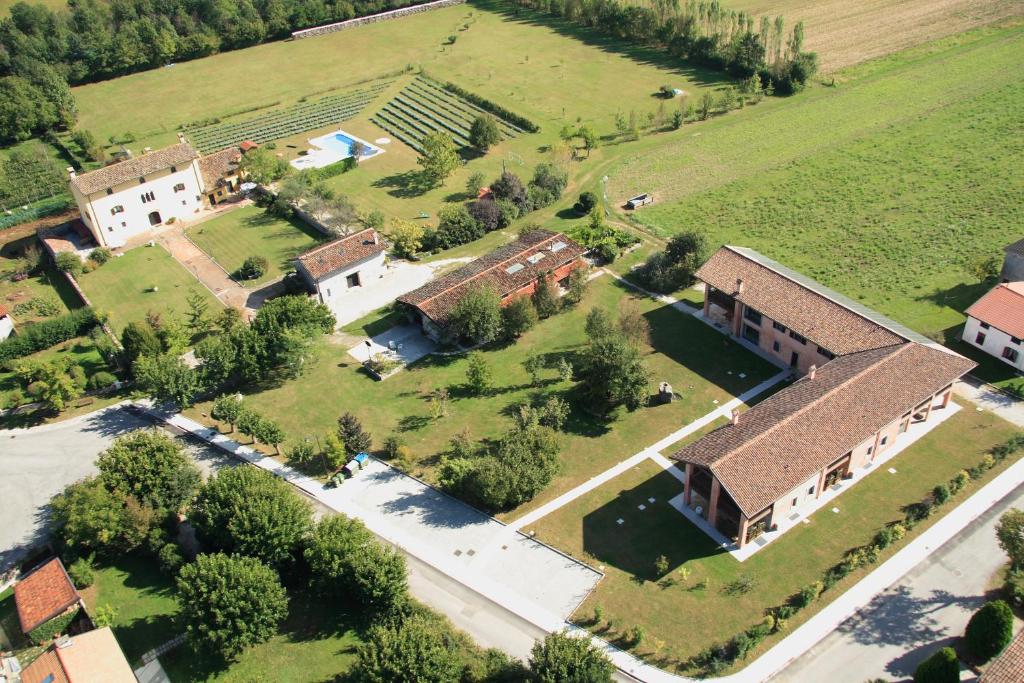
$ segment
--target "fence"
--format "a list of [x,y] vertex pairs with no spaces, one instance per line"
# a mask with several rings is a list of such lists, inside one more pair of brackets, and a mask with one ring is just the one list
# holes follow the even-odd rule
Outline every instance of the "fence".
[[438,0],[434,2],[424,3],[386,12],[293,32],[292,39],[299,39],[323,35],[359,26],[402,17],[454,5],[464,4],[467,0]]

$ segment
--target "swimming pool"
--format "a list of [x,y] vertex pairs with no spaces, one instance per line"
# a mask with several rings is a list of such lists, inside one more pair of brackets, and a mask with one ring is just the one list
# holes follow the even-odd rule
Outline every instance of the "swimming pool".
[[360,155],[360,160],[375,156],[383,152],[381,148],[366,141],[348,134],[343,129],[309,140],[313,147],[304,155],[291,161],[292,166],[299,169],[314,168],[321,168],[352,156],[352,145],[358,141],[364,146],[364,150]]

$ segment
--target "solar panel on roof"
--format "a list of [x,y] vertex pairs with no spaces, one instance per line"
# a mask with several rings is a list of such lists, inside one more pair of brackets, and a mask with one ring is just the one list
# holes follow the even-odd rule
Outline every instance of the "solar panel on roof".
[[524,269],[524,265],[520,263],[516,263],[506,268],[506,273],[511,275]]
[[552,253],[556,253],[562,250],[568,246],[565,242],[558,241],[551,245],[550,249]]
[[535,264],[544,258],[546,256],[542,253],[537,253],[527,257],[527,261],[532,264]]

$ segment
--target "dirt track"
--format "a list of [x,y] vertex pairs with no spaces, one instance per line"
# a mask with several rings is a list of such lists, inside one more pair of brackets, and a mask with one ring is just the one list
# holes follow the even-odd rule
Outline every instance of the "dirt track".
[[787,32],[797,20],[803,20],[806,28],[806,49],[818,52],[822,72],[829,72],[873,58],[892,53],[915,45],[1009,17],[1024,17],[1024,3],[1020,0],[855,0],[731,0],[725,4],[730,9],[743,9],[758,15],[784,15]]

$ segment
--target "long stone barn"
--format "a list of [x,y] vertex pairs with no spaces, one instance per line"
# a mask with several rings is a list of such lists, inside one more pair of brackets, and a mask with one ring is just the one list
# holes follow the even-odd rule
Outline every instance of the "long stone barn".
[[953,383],[976,366],[974,362],[750,249],[726,246],[717,251],[695,274],[705,285],[704,316],[793,369],[801,378],[742,414],[735,412],[731,421],[672,455],[686,469],[683,502],[741,548],[785,518],[806,512],[825,491],[849,475],[868,466],[899,440],[912,423],[923,422],[950,403]]
[[458,303],[469,292],[478,287],[492,288],[499,296],[503,307],[518,297],[531,296],[539,279],[546,278],[560,287],[572,271],[585,265],[582,257],[584,250],[582,246],[560,233],[537,229],[524,232],[514,241],[491,252],[398,298],[397,303],[403,307],[411,321],[422,326],[424,334],[437,341],[452,341],[450,330],[451,315]]

